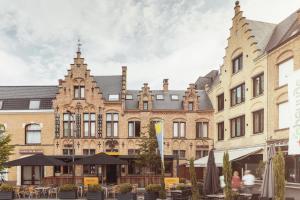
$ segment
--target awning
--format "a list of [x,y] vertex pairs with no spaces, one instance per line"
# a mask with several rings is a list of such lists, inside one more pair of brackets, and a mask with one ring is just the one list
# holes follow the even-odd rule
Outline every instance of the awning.
[[[228,150],[229,156],[229,160],[232,161],[239,160],[253,154],[257,153],[263,149],[263,147],[252,147],[250,148],[234,149]],[[222,167],[223,165],[223,159],[224,151],[216,151],[218,150],[214,151],[215,161],[217,167]],[[196,160],[195,161],[194,163],[195,167],[205,167],[207,166],[208,156],[207,156]]]
[[77,161],[75,161],[75,164],[80,165],[111,165],[109,164],[116,165],[124,165],[128,164],[127,162],[120,159],[116,157],[108,155],[105,153],[100,153],[95,155],[94,155],[83,158]]
[[17,166],[48,166],[63,165],[67,165],[66,163],[51,156],[47,156],[42,154],[36,154],[34,155],[22,158],[4,163],[2,164],[6,167]]

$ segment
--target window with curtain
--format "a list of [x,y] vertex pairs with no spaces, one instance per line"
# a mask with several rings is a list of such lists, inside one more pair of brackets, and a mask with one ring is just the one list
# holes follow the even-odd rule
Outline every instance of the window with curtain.
[[288,102],[286,102],[278,104],[278,128],[280,129],[289,128],[289,118],[288,116],[290,115],[289,111],[289,107]]
[[40,144],[41,142],[41,128],[39,124],[30,124],[25,127],[25,131],[26,137],[25,135],[26,140],[25,143],[28,144]]
[[259,75],[254,77],[253,80],[253,97],[259,96],[260,95],[264,93],[264,75],[263,73]]
[[278,65],[278,86],[282,86],[288,83],[288,78],[291,73],[293,73],[294,69],[294,62],[292,58],[283,62]]
[[208,122],[196,122],[196,138],[208,138]]
[[96,133],[96,117],[95,113],[84,113],[83,121],[84,133],[84,137],[95,137]]
[[234,118],[230,120],[231,126],[231,136],[232,138],[236,137],[240,137],[245,135],[245,116],[243,116],[245,115]]
[[264,131],[264,110],[262,109],[254,112],[253,113],[253,132],[254,134],[261,133]]
[[173,122],[173,136],[174,138],[178,138],[181,137],[179,138],[185,137],[185,133],[186,123],[184,122]]
[[128,137],[140,137],[141,127],[140,129],[141,125],[140,121],[129,121],[128,124]]
[[118,113],[107,113],[106,116],[106,129],[107,137],[118,137],[118,129],[119,117]]

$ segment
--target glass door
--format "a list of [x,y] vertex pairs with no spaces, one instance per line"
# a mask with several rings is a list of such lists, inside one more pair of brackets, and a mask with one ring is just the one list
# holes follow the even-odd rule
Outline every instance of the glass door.
[[22,172],[22,185],[37,185],[41,184],[41,180],[43,176],[43,168],[40,166],[22,166],[21,170]]

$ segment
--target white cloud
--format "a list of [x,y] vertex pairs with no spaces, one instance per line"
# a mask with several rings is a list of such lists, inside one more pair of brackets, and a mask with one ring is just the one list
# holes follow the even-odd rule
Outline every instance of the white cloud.
[[[234,1],[184,0],[146,0],[142,1],[134,0],[119,1],[115,0],[104,0],[100,1],[92,0],[83,1],[77,0],[49,0],[45,1],[33,0],[2,0],[0,4],[0,68],[1,74],[0,85],[33,84],[57,84],[57,80],[64,76],[75,55],[76,41],[79,36],[83,43],[83,54],[89,67],[94,75],[120,74],[122,65],[128,66],[128,76],[129,87],[135,89],[140,88],[144,82],[149,82],[151,88],[156,89],[161,88],[162,78],[170,78],[170,88],[177,89],[184,89],[200,75],[204,75],[212,69],[216,69],[221,65],[233,14]],[[245,16],[257,20],[263,20],[276,23],[285,18],[300,6],[300,2],[296,0],[267,0],[263,1],[255,0],[243,0],[240,4]]]

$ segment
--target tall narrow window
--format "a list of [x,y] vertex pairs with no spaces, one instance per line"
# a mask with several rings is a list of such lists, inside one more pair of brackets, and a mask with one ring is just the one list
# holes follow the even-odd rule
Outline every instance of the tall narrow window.
[[175,138],[182,137],[180,138],[185,137],[185,129],[186,125],[185,122],[173,122],[173,137]]
[[118,137],[118,129],[119,117],[118,113],[107,113],[106,116],[106,129],[107,137]]
[[193,111],[193,102],[189,102],[188,105],[188,109],[189,111]]
[[72,115],[68,113],[64,113],[63,116],[63,129],[64,127],[63,132],[64,130],[63,135],[65,137],[72,137],[74,133],[74,126],[75,122],[74,115]]
[[85,87],[83,86],[74,86],[74,98],[77,99],[84,99],[85,97]]
[[220,111],[224,110],[224,93],[223,93],[219,95],[218,94],[217,99],[218,107],[218,111]]
[[280,86],[284,85],[288,83],[288,78],[291,73],[293,73],[294,69],[294,62],[292,58],[283,62],[278,65],[278,86]]
[[244,83],[232,89],[231,90],[231,106],[233,106],[241,103],[245,101],[245,85]]
[[173,154],[174,156],[178,156],[180,160],[181,159],[185,159],[185,150],[173,150]]
[[224,140],[224,122],[220,122],[217,124],[218,134],[218,139],[219,141]]
[[231,136],[232,138],[237,137],[244,136],[245,134],[245,116],[243,116],[245,115],[234,118],[230,120],[231,126]]
[[28,144],[40,144],[41,142],[41,129],[39,124],[30,124],[25,127],[25,136],[26,140],[25,143]]
[[143,110],[148,110],[148,101],[144,101],[143,104]]
[[289,107],[288,102],[286,102],[278,104],[278,128],[281,129],[288,128],[289,126],[289,118],[288,116],[290,115],[289,111]]
[[96,129],[96,118],[95,113],[84,113],[84,122],[83,120],[84,128],[84,137],[95,137]]
[[128,124],[128,136],[131,137],[140,137],[140,121],[129,121]]
[[254,134],[261,133],[264,131],[264,110],[262,109],[254,112],[253,113],[253,132]]
[[263,73],[253,78],[253,97],[259,96],[260,95],[264,93],[264,75]]
[[236,57],[236,58],[232,60],[232,72],[233,74],[239,72],[243,67],[243,54],[240,54],[240,55]]
[[208,138],[208,122],[196,122],[196,138]]

